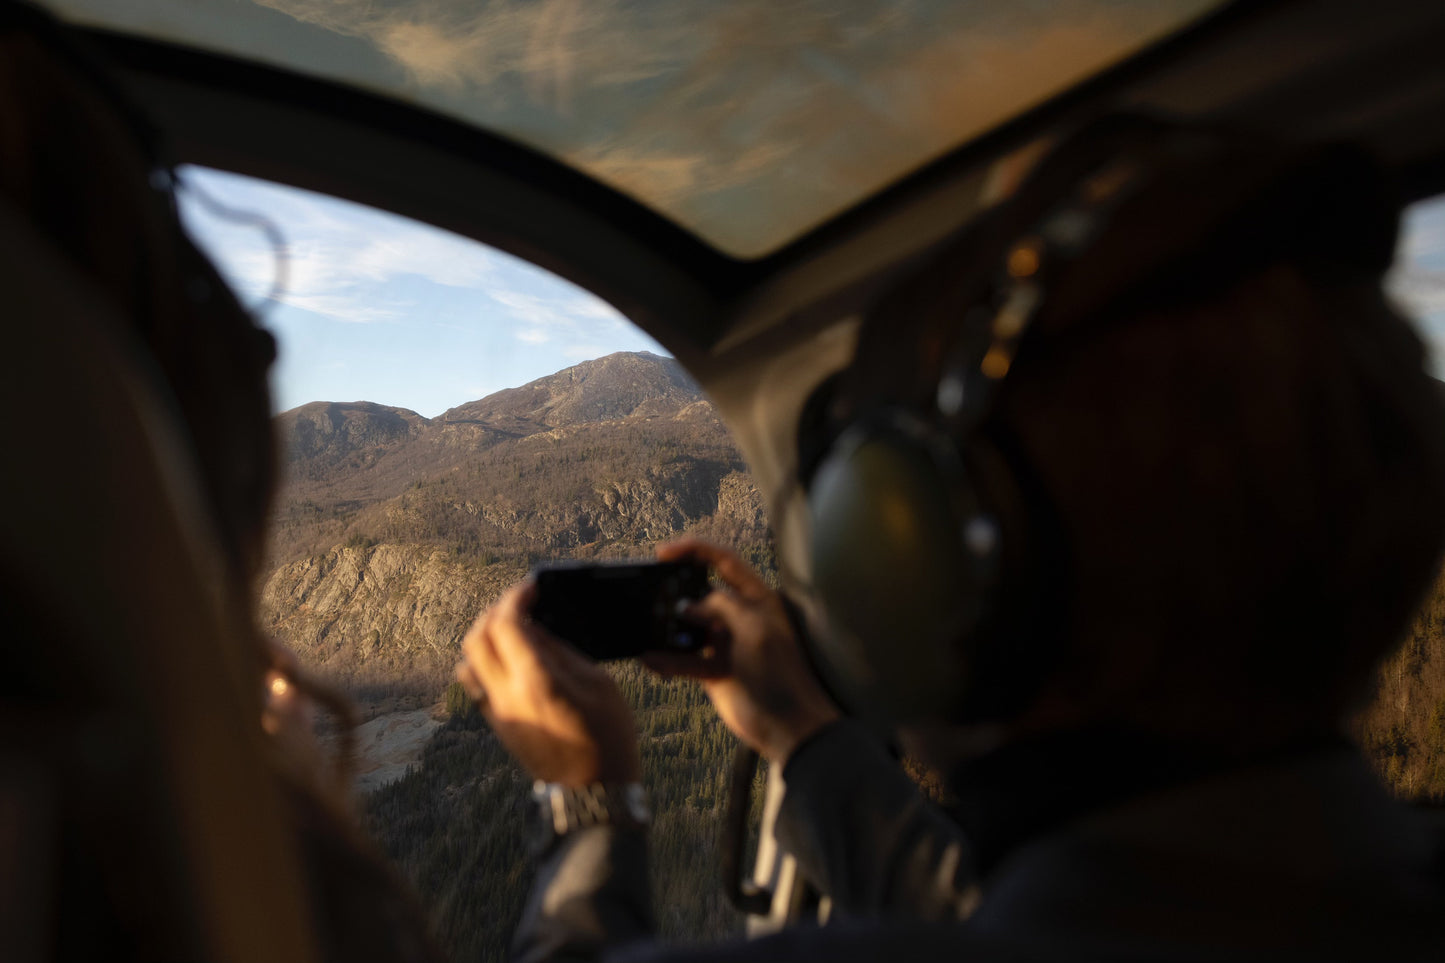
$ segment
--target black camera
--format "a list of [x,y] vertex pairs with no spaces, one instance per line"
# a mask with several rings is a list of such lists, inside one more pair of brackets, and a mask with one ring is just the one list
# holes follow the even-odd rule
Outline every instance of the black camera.
[[650,651],[690,652],[704,646],[704,630],[684,617],[686,608],[710,592],[707,565],[694,562],[625,562],[592,564],[562,563],[538,567],[533,574],[539,590],[530,615],[544,628],[596,660],[630,659]]

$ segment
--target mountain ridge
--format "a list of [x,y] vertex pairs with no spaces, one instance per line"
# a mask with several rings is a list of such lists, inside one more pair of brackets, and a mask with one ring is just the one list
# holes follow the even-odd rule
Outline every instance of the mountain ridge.
[[[560,422],[553,418],[536,418],[548,427],[583,421],[614,420],[632,414],[641,403],[675,397],[685,398],[685,403],[705,399],[695,382],[676,359],[646,351],[628,352],[623,351],[584,361],[515,387],[505,388],[450,408],[430,419],[407,407],[362,400],[348,402],[316,400],[279,412],[275,417],[279,425],[288,426],[296,420],[324,413],[331,417],[356,412],[393,415],[424,426],[451,423],[487,421],[496,417],[518,417],[518,408],[533,416],[560,410],[575,417]],[[617,411],[617,404],[627,399],[619,384],[626,377],[646,379],[675,389],[642,394],[628,411]],[[580,399],[568,399],[558,387],[563,385],[591,396],[602,395],[613,403],[600,408],[605,417],[587,417],[580,411]],[[527,408],[524,400],[542,395],[543,400]]]
[[678,362],[647,352],[615,352],[454,407],[431,419],[410,409],[367,401],[345,402],[314,401],[278,414],[275,421],[283,457],[286,487],[316,497],[306,486],[324,488],[328,498],[365,501],[400,494],[414,479],[454,467],[459,458],[506,441],[642,418],[679,417],[716,420],[714,409]]
[[635,415],[657,415],[703,398],[700,390],[676,360],[645,352],[618,352],[583,362],[519,386],[495,392],[483,398],[448,409],[435,419],[443,423],[475,422],[491,426],[514,424],[531,426],[536,431],[589,423],[618,420]]
[[648,353],[618,352],[467,403],[431,419],[404,408],[368,402],[312,402],[277,416],[286,481],[275,508],[268,571],[258,587],[265,627],[296,649],[307,663],[346,677],[367,666],[394,671],[450,665],[469,620],[537,561],[651,555],[655,544],[687,533],[734,543],[766,568],[772,557],[761,498],[717,412],[677,361]]

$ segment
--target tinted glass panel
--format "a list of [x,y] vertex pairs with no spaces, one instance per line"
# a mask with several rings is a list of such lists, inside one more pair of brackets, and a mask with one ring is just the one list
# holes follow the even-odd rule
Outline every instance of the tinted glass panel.
[[[350,792],[360,822],[416,890],[450,959],[504,960],[529,877],[531,832],[522,815],[530,781],[505,752],[452,677],[461,638],[478,613],[539,562],[651,557],[658,542],[690,534],[734,547],[771,578],[773,556],[760,496],[716,411],[676,361],[596,298],[542,270],[472,241],[359,205],[240,176],[183,168],[181,202],[185,222],[280,341],[276,424],[285,478],[274,507],[265,562],[255,581],[260,628],[291,650],[305,672],[344,694],[360,715]],[[634,712],[655,823],[650,849],[663,935],[697,940],[741,933],[742,922],[720,890],[719,833],[734,742],[695,683],[657,677],[634,662],[616,662],[609,670]],[[344,742],[336,717],[321,713],[314,732],[277,731],[278,746],[327,778]]]
[[983,4],[930,0],[877,3],[860,0],[638,2],[561,0],[185,0],[46,0],[76,20],[213,49],[340,81],[424,105],[538,148],[647,204],[727,252],[746,258],[765,254],[948,150],[1177,30],[1218,4],[1220,0],[1058,0]]

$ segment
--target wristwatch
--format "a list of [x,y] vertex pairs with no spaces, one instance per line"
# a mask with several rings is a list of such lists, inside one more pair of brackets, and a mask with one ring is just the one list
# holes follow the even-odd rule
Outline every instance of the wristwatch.
[[537,780],[534,784],[532,795],[537,807],[544,843],[583,828],[608,825],[631,829],[643,829],[651,823],[651,816],[643,786],[639,783],[597,784],[575,787]]

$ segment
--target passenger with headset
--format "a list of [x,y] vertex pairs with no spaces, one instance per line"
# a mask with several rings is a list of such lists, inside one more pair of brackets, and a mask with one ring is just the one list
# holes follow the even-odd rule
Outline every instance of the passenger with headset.
[[[1305,148],[1127,118],[1095,123],[1049,156],[1023,188],[871,309],[852,366],[825,390],[799,430],[812,527],[810,586],[797,595],[809,628],[801,640],[781,600],[727,551],[686,542],[660,554],[707,560],[723,582],[693,613],[713,628],[710,653],[656,662],[656,668],[699,676],[727,726],[781,768],[786,786],[777,835],[845,916],[879,918],[701,950],[635,949],[648,959],[951,958],[1025,949],[1034,957],[1322,957],[1438,959],[1445,940],[1439,839],[1380,789],[1340,728],[1430,583],[1445,539],[1445,397],[1424,371],[1420,341],[1385,301],[1379,283],[1392,258],[1398,205],[1368,163],[1346,148]],[[651,935],[636,739],[629,711],[604,673],[527,620],[532,588],[511,591],[468,633],[461,675],[502,739],[539,780],[553,836],[515,946],[522,959],[587,957]],[[908,781],[875,733],[896,725],[912,732],[946,770],[960,805],[945,818]]]

